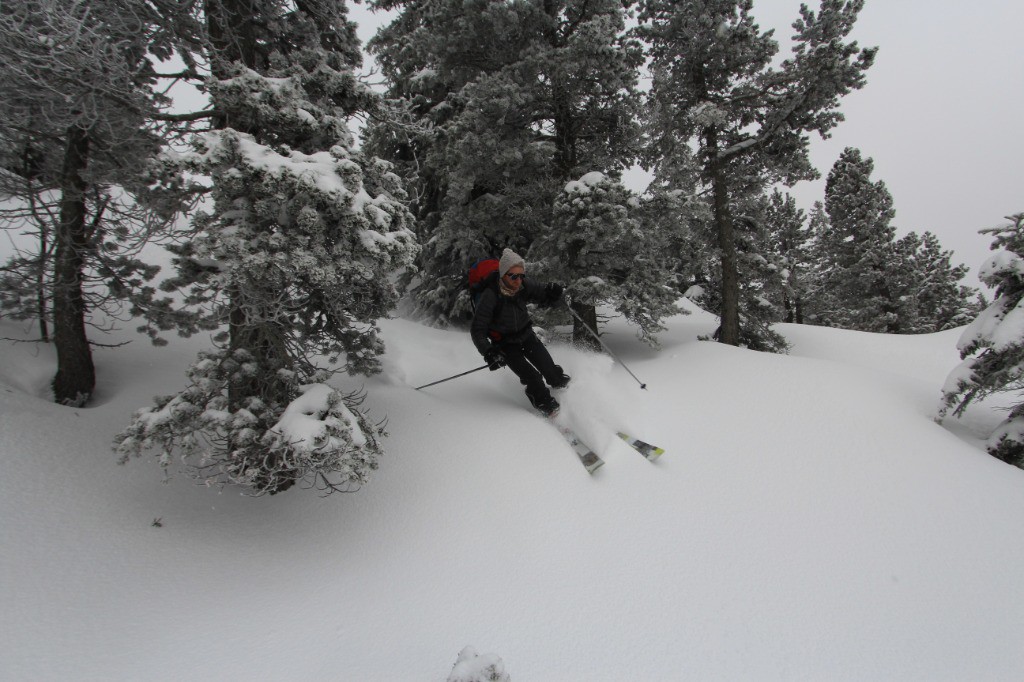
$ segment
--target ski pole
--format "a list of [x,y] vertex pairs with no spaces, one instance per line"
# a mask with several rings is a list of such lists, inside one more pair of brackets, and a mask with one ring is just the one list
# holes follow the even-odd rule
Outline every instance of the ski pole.
[[419,390],[455,379],[481,370],[488,368],[488,364],[483,365],[483,366],[449,377],[415,388],[415,390]]
[[639,379],[628,367],[604,342],[596,332],[572,309],[571,304],[568,304],[567,307],[572,316],[576,318],[583,326],[600,344],[612,357],[616,361],[639,383],[641,389],[646,390],[646,384],[640,381]]

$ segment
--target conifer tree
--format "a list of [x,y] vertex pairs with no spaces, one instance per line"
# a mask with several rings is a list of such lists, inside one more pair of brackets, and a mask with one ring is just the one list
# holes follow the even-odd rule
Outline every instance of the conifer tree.
[[859,150],[847,147],[832,167],[826,182],[824,207],[828,218],[817,238],[820,260],[827,264],[819,288],[822,295],[816,302],[817,319],[820,324],[867,331],[899,333],[901,325],[895,244],[895,227],[890,223],[895,215],[892,198],[883,181],[872,181],[873,161],[869,158],[863,158]]
[[168,229],[180,204],[160,202],[139,203],[140,194],[155,198],[162,184],[181,182],[154,164],[162,139],[153,121],[170,102],[155,91],[158,78],[152,59],[165,59],[186,42],[191,19],[186,7],[173,3],[118,0],[16,0],[0,6],[0,164],[5,170],[0,178],[0,190],[8,200],[0,212],[0,228],[33,234],[33,245],[25,245],[4,268],[0,309],[18,318],[39,320],[41,339],[50,339],[50,319],[58,366],[52,385],[56,402],[77,406],[88,402],[96,382],[86,321],[149,313],[155,290],[145,285],[158,269],[141,261],[137,252],[149,238]]
[[693,0],[682,4],[668,0],[640,0],[640,35],[650,46],[652,78],[652,136],[664,156],[692,141],[698,146],[703,182],[710,188],[720,263],[721,342],[735,345],[741,342],[740,280],[738,246],[734,218],[737,202],[752,191],[774,182],[790,182],[817,177],[807,158],[807,135],[812,132],[826,134],[843,119],[838,110],[839,98],[864,85],[864,73],[874,60],[875,49],[858,49],[856,42],[846,42],[863,1],[823,0],[817,13],[803,6],[796,22],[792,56],[776,67],[771,66],[778,47],[771,32],[762,33],[751,15],[752,0]]
[[968,268],[951,264],[951,252],[943,251],[935,235],[927,232],[920,236],[913,231],[898,240],[892,221],[895,215],[892,197],[882,181],[872,181],[873,162],[855,149],[847,148],[834,165],[826,183],[825,220],[817,223],[815,247],[818,270],[815,294],[810,298],[816,323],[882,333],[918,333],[939,331],[964,324],[977,310],[972,300],[976,290],[960,284]]
[[[277,493],[301,480],[328,491],[350,489],[365,482],[381,451],[379,429],[357,407],[360,395],[343,394],[325,383],[335,371],[366,374],[379,371],[383,346],[376,323],[398,300],[389,275],[411,262],[416,250],[403,184],[387,163],[356,150],[346,119],[354,113],[380,107],[379,99],[357,80],[353,70],[361,54],[343,1],[211,0],[206,5],[212,75],[208,85],[216,127],[198,140],[196,153],[185,159],[191,170],[211,177],[213,206],[194,218],[195,238],[178,251],[179,277],[170,284],[188,292],[188,302],[204,305],[208,315],[200,324],[222,328],[214,350],[204,351],[189,370],[190,385],[179,394],[159,398],[155,407],[141,410],[117,442],[124,458],[158,447],[165,465],[177,450],[194,475],[208,481],[239,484],[253,494]],[[320,365],[323,356],[339,370]]]
[[977,289],[961,283],[969,270],[964,264],[955,265],[951,262],[954,253],[943,249],[936,235],[926,231],[920,236],[913,232],[898,240],[896,247],[898,252],[905,255],[901,260],[901,266],[898,272],[902,275],[901,306],[906,313],[905,333],[930,333],[963,326],[975,318],[981,310]]
[[[599,305],[608,305],[638,326],[640,339],[657,346],[656,333],[663,330],[660,319],[679,312],[675,304],[680,294],[667,275],[672,272],[671,244],[679,238],[678,227],[646,221],[640,200],[620,183],[594,171],[566,185],[562,194],[557,198],[551,227],[534,244],[530,254],[536,254],[542,276],[570,283],[569,291],[575,311],[592,330],[597,330],[596,317],[588,320],[585,316]],[[597,342],[590,336],[586,336],[594,346]]]
[[981,281],[994,289],[996,298],[963,331],[957,345],[962,361],[948,376],[944,385],[940,420],[951,413],[961,416],[971,403],[996,393],[1009,392],[1017,394],[1018,400],[1010,410],[1008,416],[990,435],[987,442],[988,452],[1002,461],[1024,468],[1024,403],[1019,402],[1019,395],[1024,386],[1024,308],[1020,305],[1024,297],[1024,213],[1008,217],[1013,224],[981,232],[993,236],[992,249],[996,252],[982,267],[979,274]]
[[[555,204],[565,185],[595,171],[613,179],[637,157],[637,77],[642,58],[639,44],[624,38],[624,7],[618,0],[540,2],[535,0],[511,3],[495,0],[429,2],[389,2],[377,4],[401,9],[398,17],[371,44],[393,84],[392,94],[408,99],[410,111],[423,133],[377,132],[377,139],[391,143],[397,157],[426,172],[419,196],[422,235],[425,245],[412,294],[419,312],[434,323],[450,324],[469,306],[459,284],[467,265],[508,245],[524,254],[552,229]],[[595,277],[608,275],[614,264],[593,263]],[[581,341],[589,337],[578,327],[574,336]],[[586,305],[585,316],[595,322],[592,307]],[[539,260],[552,255],[531,251]]]
[[[740,345],[755,350],[770,352],[786,352],[788,344],[781,334],[772,329],[773,323],[783,320],[785,297],[785,278],[784,257],[774,247],[766,216],[768,201],[764,195],[753,192],[749,195],[739,199],[734,192],[734,237],[737,248],[737,273],[739,282],[740,322]],[[721,310],[721,267],[711,268],[710,280],[714,285],[706,299],[711,310]],[[705,228],[708,238],[713,240],[715,226],[713,221]]]
[[668,278],[679,291],[702,306],[715,308],[710,302],[720,291],[720,285],[715,285],[716,255],[712,206],[703,194],[699,178],[700,171],[689,148],[674,149],[671,154],[663,155],[656,145],[645,144],[642,150],[641,164],[654,170],[652,180],[640,198],[640,212],[644,230],[651,230],[668,235],[668,243],[664,255],[670,262],[671,274]]
[[780,273],[782,318],[783,322],[800,324],[804,322],[804,305],[811,279],[809,246],[813,236],[804,211],[798,208],[793,197],[776,189],[763,205],[763,221],[768,234],[769,251],[779,259]]

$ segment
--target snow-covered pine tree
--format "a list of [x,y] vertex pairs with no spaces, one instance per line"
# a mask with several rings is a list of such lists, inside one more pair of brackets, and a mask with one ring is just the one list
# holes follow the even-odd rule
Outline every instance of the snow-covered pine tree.
[[506,672],[503,660],[495,654],[491,653],[479,654],[473,646],[467,646],[459,654],[451,672],[445,682],[511,682],[511,676]]
[[815,323],[881,333],[914,333],[933,332],[962,325],[976,313],[975,290],[960,283],[968,268],[951,264],[952,253],[943,250],[936,236],[928,232],[920,236],[912,232],[898,239],[891,223],[895,214],[892,197],[882,181],[872,181],[873,160],[863,157],[858,149],[847,148],[834,165],[826,183],[825,211],[828,219],[818,222],[814,250],[818,270],[815,293],[809,297]]
[[809,260],[809,270],[807,284],[803,302],[804,321],[809,324],[823,324],[818,317],[818,311],[829,309],[832,304],[826,300],[830,292],[823,287],[823,283],[831,276],[831,260],[824,256],[825,250],[820,247],[820,236],[828,231],[828,218],[823,201],[815,201],[809,213],[808,224],[808,230],[811,236],[810,241],[807,246],[807,256]]
[[824,0],[817,13],[803,5],[796,23],[792,56],[775,68],[770,65],[779,47],[770,32],[762,33],[751,15],[752,0],[693,0],[683,3],[667,0],[641,0],[638,35],[650,45],[652,79],[651,134],[664,154],[693,142],[698,146],[704,182],[710,188],[720,257],[721,342],[735,345],[741,342],[740,282],[737,239],[734,226],[735,203],[756,184],[787,183],[817,177],[807,157],[807,135],[813,131],[824,135],[843,119],[837,108],[841,97],[864,84],[864,73],[874,60],[875,49],[858,49],[856,42],[845,42],[863,5],[862,0]]
[[166,59],[185,41],[192,22],[187,7],[171,3],[142,3],[125,0],[19,0],[0,7],[0,168],[0,191],[7,200],[0,212],[0,228],[33,235],[2,271],[0,309],[6,315],[39,321],[41,339],[50,339],[49,320],[58,363],[52,386],[56,402],[81,406],[89,400],[96,380],[87,328],[90,323],[111,324],[115,318],[147,314],[154,303],[153,288],[146,285],[158,269],[137,257],[142,244],[170,229],[177,207],[174,203],[139,204],[140,194],[153,194],[162,183],[180,181],[153,165],[162,139],[153,121],[170,101],[155,91],[158,78],[151,58]]
[[[568,283],[567,294],[579,319],[573,318],[574,326],[580,326],[580,318],[593,330],[598,330],[596,316],[588,318],[598,305],[610,307],[638,326],[640,338],[652,345],[657,345],[655,334],[663,329],[660,319],[680,312],[675,302],[679,297],[679,289],[674,284],[671,244],[679,238],[668,226],[644,221],[640,199],[617,181],[595,171],[567,184],[555,204],[551,227],[534,242],[530,255],[545,278]],[[593,348],[598,344],[584,328],[573,334],[575,340],[586,339]]]
[[[212,76],[208,85],[217,128],[199,138],[190,167],[212,179],[212,210],[196,215],[194,240],[179,251],[179,278],[171,284],[187,288],[189,301],[206,306],[209,324],[221,326],[216,349],[202,353],[189,371],[190,386],[176,395],[159,398],[155,407],[139,411],[117,443],[123,458],[157,447],[166,466],[176,450],[192,474],[210,482],[241,484],[250,494],[277,493],[301,480],[327,491],[359,486],[376,466],[381,431],[357,408],[359,396],[341,393],[324,383],[338,370],[352,374],[378,372],[383,347],[375,321],[395,306],[397,295],[390,276],[413,259],[417,250],[402,183],[385,162],[356,151],[346,117],[379,105],[378,98],[357,81],[353,69],[360,57],[354,30],[342,0],[292,3],[286,0],[211,0],[207,5]],[[319,364],[325,356],[336,369]]]
[[763,205],[762,219],[768,234],[769,252],[776,255],[779,261],[781,290],[782,322],[803,324],[804,302],[811,281],[809,245],[813,237],[804,211],[798,208],[793,197],[776,189]]
[[[713,210],[703,193],[700,181],[700,170],[689,148],[674,148],[668,153],[650,140],[645,140],[641,160],[642,166],[653,170],[653,178],[640,198],[639,212],[644,231],[651,230],[669,236],[665,255],[671,266],[671,281],[678,291],[706,309],[721,289],[712,283],[715,279],[717,251],[713,231]],[[657,102],[649,101],[650,105],[657,106]]]
[[[737,248],[736,260],[739,283],[740,319],[740,345],[754,350],[770,352],[786,352],[789,343],[771,325],[784,319],[785,277],[784,258],[773,247],[772,235],[768,229],[765,214],[768,208],[768,198],[756,191],[741,198],[734,192],[734,238]],[[720,266],[709,269],[709,280],[713,284],[705,300],[708,310],[722,311],[720,275],[722,271]],[[715,225],[713,220],[703,228],[708,240],[714,241]]]
[[819,295],[813,302],[817,324],[867,331],[897,333],[901,330],[900,304],[897,280],[898,260],[895,248],[895,228],[890,224],[895,214],[892,197],[883,181],[872,181],[873,161],[854,148],[846,148],[834,164],[827,178],[824,204],[828,222],[821,225],[822,231],[816,235],[817,259],[822,265],[822,279],[818,286]]
[[460,284],[466,267],[479,257],[497,254],[506,245],[526,254],[535,240],[550,229],[555,202],[565,185],[592,171],[614,177],[636,157],[638,134],[636,123],[638,69],[643,58],[638,44],[624,38],[624,7],[618,0],[541,2],[536,0],[512,3],[496,0],[441,0],[432,3],[390,2],[385,4],[400,8],[399,17],[373,42],[389,76],[396,79],[394,94],[409,97],[419,122],[430,131],[402,147],[397,133],[385,138],[411,162],[430,171],[419,216],[430,215],[422,225],[425,246],[412,292],[418,311],[433,323],[450,324],[469,308]]
[[[1024,250],[1024,213],[1008,217],[1013,222],[1006,226],[981,231],[993,236],[992,249],[996,252],[982,267],[979,273],[980,280],[995,290],[995,299],[962,333],[957,345],[963,361],[949,374],[944,385],[940,420],[950,412],[959,417],[972,402],[995,393],[1008,392],[1019,394],[1024,388]],[[1024,402],[1016,402],[1007,417],[989,436],[987,444],[988,452],[1002,461],[1024,468]]]
[[969,269],[964,265],[952,265],[953,252],[943,249],[936,235],[926,231],[920,236],[913,232],[896,241],[896,251],[900,254],[901,308],[905,313],[904,333],[930,333],[966,325],[977,316],[982,308],[979,302],[977,289],[961,284]]
[[[508,228],[513,212],[520,218],[530,213],[521,206],[538,193],[527,190],[523,196],[498,192],[506,183],[502,170],[507,173],[512,188],[523,184],[525,178],[541,178],[549,151],[535,147],[523,150],[499,142],[505,128],[522,124],[516,116],[492,135],[485,124],[482,136],[470,140],[460,116],[466,115],[468,99],[464,89],[514,63],[530,30],[530,3],[446,0],[416,2],[409,0],[371,0],[371,5],[378,9],[398,11],[392,23],[382,28],[368,44],[388,84],[387,97],[403,104],[405,116],[397,121],[371,121],[367,131],[367,147],[395,163],[413,191],[411,207],[417,218],[417,232],[424,247],[417,262],[419,267],[408,271],[402,282],[411,288],[412,313],[432,324],[443,326],[459,322],[467,307],[458,305],[466,267],[480,258],[498,254],[507,245],[525,252],[526,246]],[[466,150],[490,143],[496,174],[483,165],[477,178],[463,166],[479,165]],[[497,93],[491,110],[516,106]]]

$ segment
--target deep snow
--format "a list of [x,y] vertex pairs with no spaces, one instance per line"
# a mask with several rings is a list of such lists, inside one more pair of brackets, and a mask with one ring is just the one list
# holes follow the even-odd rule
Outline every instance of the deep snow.
[[[123,349],[97,348],[99,385],[94,407],[71,410],[46,401],[53,351],[35,344],[0,343],[0,678],[7,680],[446,680],[464,646],[498,655],[514,682],[630,680],[1024,680],[1024,533],[1024,473],[984,454],[978,437],[1002,419],[993,406],[975,406],[962,421],[940,426],[933,421],[945,376],[956,365],[959,330],[917,337],[898,337],[780,324],[794,348],[789,356],[762,354],[695,339],[714,330],[714,318],[698,310],[670,321],[660,353],[642,346],[622,321],[612,322],[608,344],[649,387],[645,392],[611,359],[553,343],[553,353],[575,379],[563,396],[562,415],[607,461],[590,477],[556,430],[532,413],[512,373],[483,371],[419,392],[411,388],[480,364],[467,333],[432,329],[404,320],[384,321],[385,372],[364,382],[372,416],[389,418],[387,455],[371,483],[358,493],[321,498],[309,490],[256,499],[195,485],[182,475],[164,485],[155,457],[117,466],[111,439],[152,396],[181,388],[185,369],[205,340],[178,340],[156,349],[140,338]],[[614,435],[620,429],[667,448],[657,463],[648,462]],[[25,338],[26,329],[0,320],[0,337]]]

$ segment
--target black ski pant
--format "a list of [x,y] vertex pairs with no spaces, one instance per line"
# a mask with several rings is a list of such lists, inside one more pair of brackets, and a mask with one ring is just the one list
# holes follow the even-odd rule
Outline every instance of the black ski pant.
[[555,364],[547,349],[531,330],[520,340],[500,344],[500,348],[505,355],[508,367],[515,373],[526,388],[525,393],[535,407],[551,398],[550,392],[544,381],[552,385],[559,384],[564,373],[561,367]]

